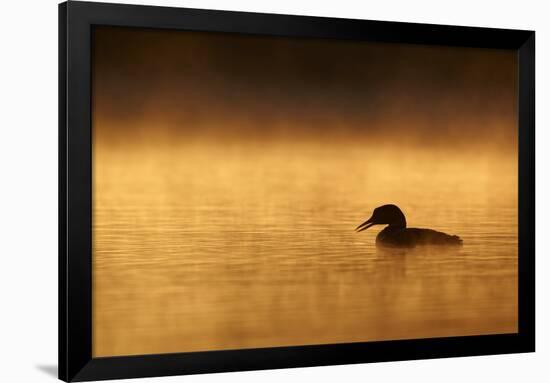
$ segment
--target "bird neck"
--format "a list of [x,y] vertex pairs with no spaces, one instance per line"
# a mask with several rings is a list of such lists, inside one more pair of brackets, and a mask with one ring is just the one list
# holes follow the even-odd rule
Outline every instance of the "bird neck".
[[391,223],[390,223],[388,227],[394,229],[402,229],[406,228],[406,221],[405,217],[402,213],[397,217],[396,217],[394,221]]

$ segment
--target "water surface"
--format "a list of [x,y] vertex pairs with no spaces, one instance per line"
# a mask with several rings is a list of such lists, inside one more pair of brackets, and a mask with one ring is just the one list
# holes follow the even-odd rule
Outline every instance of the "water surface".
[[[213,140],[131,145],[94,145],[93,291],[93,356],[105,356],[196,351],[517,332],[517,183],[515,154],[421,148],[387,148],[355,142],[217,142]],[[388,202],[401,206],[410,227],[427,227],[462,236],[465,246],[452,249],[430,248],[383,251],[374,247],[377,226],[357,235],[353,229],[371,215],[372,209]]]

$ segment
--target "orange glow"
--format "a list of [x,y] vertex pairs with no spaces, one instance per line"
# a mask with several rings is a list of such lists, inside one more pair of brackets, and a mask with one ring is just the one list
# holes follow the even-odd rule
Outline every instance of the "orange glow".
[[[514,55],[501,51],[379,44],[300,41],[191,33],[99,29],[94,62],[93,173],[93,356],[127,355],[517,332],[517,159]],[[432,228],[462,236],[465,246],[452,250],[422,248],[384,252],[373,245],[378,228],[356,234],[353,229],[367,218],[374,207],[387,203],[399,204],[410,226]],[[351,57],[375,57],[383,51],[395,62],[360,65],[348,60],[352,76],[341,71],[346,56],[325,53],[345,52]],[[252,50],[261,62],[270,51],[281,67],[252,70],[249,61],[232,57]],[[382,68],[387,71],[365,82],[351,80]],[[305,51],[312,57],[323,56],[318,68],[297,52]],[[435,62],[425,74],[421,69],[426,54]],[[432,73],[434,80],[423,85],[416,78],[427,78]],[[115,46],[119,43],[126,56],[117,57]]]

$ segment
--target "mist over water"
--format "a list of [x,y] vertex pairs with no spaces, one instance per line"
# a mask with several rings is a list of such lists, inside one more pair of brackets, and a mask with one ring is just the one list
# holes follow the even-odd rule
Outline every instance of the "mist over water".
[[[517,58],[516,51],[433,46],[95,26],[93,33],[92,78],[93,192],[93,356],[108,356],[505,333],[517,333]],[[397,204],[405,214],[409,227],[429,228],[460,236],[465,244],[459,248],[421,248],[383,251],[374,246],[379,225],[358,234],[353,229],[369,217],[375,207],[389,203]]]
[[[261,347],[517,332],[517,166],[513,153],[429,149],[422,147],[389,149],[363,142],[316,141],[219,144],[215,140],[208,142],[139,143],[129,147],[94,146],[94,308],[93,312],[94,356],[104,356]],[[353,229],[370,215],[374,207],[392,202],[403,208],[409,227],[426,227],[462,236],[465,245],[460,248],[420,248],[405,250],[381,250],[374,247],[377,226],[357,235]]]

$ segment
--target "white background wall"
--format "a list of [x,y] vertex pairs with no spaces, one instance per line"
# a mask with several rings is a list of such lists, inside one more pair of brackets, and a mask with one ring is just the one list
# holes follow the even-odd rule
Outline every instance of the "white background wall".
[[[0,382],[31,382],[54,381],[57,360],[57,1],[53,0],[0,1],[0,314]],[[135,0],[134,3],[217,9],[371,19],[509,28],[534,29],[537,33],[537,280],[537,353],[531,354],[383,363],[377,364],[218,374],[140,380],[148,382],[279,382],[323,381],[422,382],[476,382],[480,381],[517,382],[523,380],[534,382],[550,381],[549,297],[549,236],[550,224],[545,218],[550,212],[549,202],[543,196],[550,196],[547,166],[550,160],[549,120],[550,86],[550,23],[545,1],[470,0],[450,1],[424,0],[388,0],[372,2],[343,0],[326,2],[299,0],[254,1],[250,0],[143,1]]]

